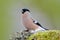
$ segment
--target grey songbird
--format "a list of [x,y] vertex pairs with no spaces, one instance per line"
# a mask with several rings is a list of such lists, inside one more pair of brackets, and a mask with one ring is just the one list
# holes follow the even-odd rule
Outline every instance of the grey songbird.
[[[30,13],[31,14],[29,9],[24,8],[23,10],[22,8],[22,13],[24,17],[25,15],[28,17],[29,17]],[[35,20],[31,18],[29,19],[32,19],[33,23],[41,27],[42,29],[47,30],[49,29],[43,27],[40,23]],[[24,18],[24,19],[25,19],[26,18]],[[26,19],[26,21],[27,21],[27,20]],[[26,15],[26,14],[27,14],[27,15]],[[29,14],[29,15],[28,15],[28,14]]]

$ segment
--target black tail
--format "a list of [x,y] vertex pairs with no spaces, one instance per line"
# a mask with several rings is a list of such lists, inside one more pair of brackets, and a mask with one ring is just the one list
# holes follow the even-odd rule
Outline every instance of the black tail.
[[[38,22],[36,23],[35,24],[46,30],[50,30],[45,28]],[[34,22],[34,21],[33,20],[33,22]]]

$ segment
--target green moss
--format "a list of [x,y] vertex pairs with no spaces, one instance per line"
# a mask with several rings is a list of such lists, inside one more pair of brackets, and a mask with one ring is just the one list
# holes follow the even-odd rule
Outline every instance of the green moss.
[[33,40],[31,39],[38,40],[60,40],[60,32],[57,30],[48,30],[50,31],[39,32],[31,35],[28,39],[29,40]]

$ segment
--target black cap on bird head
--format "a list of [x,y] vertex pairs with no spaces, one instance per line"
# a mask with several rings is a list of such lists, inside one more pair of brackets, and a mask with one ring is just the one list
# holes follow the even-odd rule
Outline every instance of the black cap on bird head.
[[30,12],[30,10],[25,8],[23,10],[22,8],[22,13],[23,15],[26,11]]

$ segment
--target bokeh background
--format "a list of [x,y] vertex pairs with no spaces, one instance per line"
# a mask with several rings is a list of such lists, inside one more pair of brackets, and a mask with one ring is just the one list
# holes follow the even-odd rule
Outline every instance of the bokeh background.
[[33,17],[34,18],[39,21],[40,24],[46,28],[53,30],[60,30],[60,0],[0,0],[0,40],[9,40],[9,35],[12,33],[19,32],[24,29],[25,29],[21,21],[22,21],[21,18],[21,9],[23,8],[27,8],[31,10],[31,14]]

